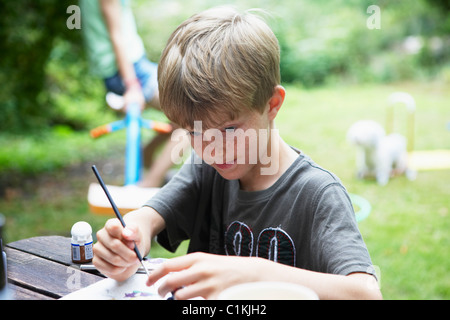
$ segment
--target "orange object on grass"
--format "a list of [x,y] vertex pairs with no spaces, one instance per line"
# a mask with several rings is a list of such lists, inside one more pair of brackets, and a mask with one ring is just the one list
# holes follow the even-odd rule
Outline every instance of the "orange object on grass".
[[163,123],[164,122],[153,121],[152,124],[152,129],[160,133],[168,133],[172,132],[173,128],[171,124]]
[[90,134],[92,138],[97,138],[110,132],[111,131],[111,127],[108,125],[102,125],[102,126],[95,128],[90,131]]

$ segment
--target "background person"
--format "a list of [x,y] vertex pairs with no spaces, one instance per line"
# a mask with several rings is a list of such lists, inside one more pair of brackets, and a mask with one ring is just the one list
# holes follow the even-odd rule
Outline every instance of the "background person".
[[[134,102],[139,104],[142,109],[147,105],[159,109],[159,98],[157,76],[157,64],[147,59],[143,42],[138,33],[131,5],[130,0],[80,0],[80,5],[82,16],[82,29],[92,72],[103,79],[107,92],[107,101],[115,108],[124,108],[130,103]],[[149,166],[149,171],[138,184],[143,187],[160,187],[163,183],[167,172],[173,165],[171,158],[171,151],[177,143],[169,140],[170,134],[159,134],[147,145],[144,151],[145,158],[144,163]],[[159,157],[154,158],[155,149],[166,143]]]

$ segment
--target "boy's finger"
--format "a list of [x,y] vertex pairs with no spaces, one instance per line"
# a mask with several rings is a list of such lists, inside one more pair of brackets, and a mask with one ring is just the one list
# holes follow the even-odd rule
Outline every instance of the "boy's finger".
[[203,286],[203,283],[197,283],[199,282],[183,287],[178,290],[174,291],[174,296],[175,300],[184,300],[191,299],[199,297],[208,298],[209,296],[209,290]]
[[[167,280],[162,283],[158,289],[158,293],[163,297],[172,292],[173,293],[177,292],[183,288],[188,287],[198,282],[202,279],[201,275],[191,269],[188,269],[175,273],[170,274],[167,278]],[[180,298],[183,299],[185,298]]]
[[115,238],[121,240],[129,248],[133,250],[135,245],[134,243],[139,241],[138,227],[132,225],[128,226],[128,225],[124,228],[118,219],[109,219],[105,224],[104,228],[107,232],[107,233],[111,238]]
[[148,277],[146,285],[149,286],[153,285],[154,284],[160,279],[164,276],[168,274],[171,271],[167,271],[169,270],[163,266],[157,268],[151,272],[150,276]]
[[164,276],[170,273],[180,271],[188,268],[196,261],[191,257],[193,256],[189,254],[184,256],[173,258],[166,261],[158,268],[153,271],[147,281],[147,286],[151,286]]
[[122,236],[125,240],[130,241],[134,241],[138,242],[140,240],[139,235],[139,230],[137,226],[130,224],[131,225],[127,225],[122,231]]
[[[96,243],[93,248],[94,256],[101,258],[106,261],[107,261],[112,265],[120,267],[126,267],[134,263],[137,259],[133,251],[129,250],[123,249],[117,252],[112,251],[101,243]],[[115,239],[114,242],[119,240]],[[117,251],[117,246],[116,249]]]
[[114,218],[115,219],[109,219],[105,224],[105,229],[111,237],[120,239],[124,236],[122,236],[123,231],[123,227],[121,224],[119,220]]
[[114,279],[118,281],[124,281],[130,276],[135,273],[136,269],[135,269],[128,267],[119,267],[111,264],[106,260],[103,259],[99,257],[94,257],[94,261],[93,259],[94,264],[99,271],[106,276]]

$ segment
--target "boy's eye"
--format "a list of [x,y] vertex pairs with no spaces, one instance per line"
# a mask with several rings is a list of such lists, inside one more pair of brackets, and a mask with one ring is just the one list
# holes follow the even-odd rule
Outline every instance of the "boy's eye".
[[223,130],[225,130],[225,132],[235,132],[233,131],[237,128],[233,126],[229,126],[231,127],[227,127]]
[[193,131],[191,131],[189,132],[190,136],[195,137],[201,136],[201,133],[199,132]]

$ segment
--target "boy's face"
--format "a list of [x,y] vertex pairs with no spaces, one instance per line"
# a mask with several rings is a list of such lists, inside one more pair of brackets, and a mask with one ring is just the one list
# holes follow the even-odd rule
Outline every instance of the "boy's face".
[[254,174],[255,170],[261,165],[261,156],[266,156],[269,143],[270,143],[270,120],[267,109],[263,114],[256,111],[246,111],[234,120],[224,119],[220,119],[221,126],[214,128],[203,128],[202,122],[196,122],[192,128],[187,128],[191,138],[191,145],[199,157],[214,168],[224,178],[230,180],[241,179],[250,174]]

